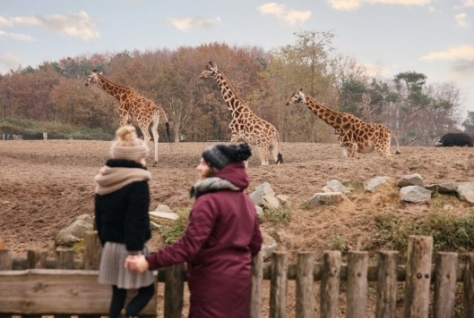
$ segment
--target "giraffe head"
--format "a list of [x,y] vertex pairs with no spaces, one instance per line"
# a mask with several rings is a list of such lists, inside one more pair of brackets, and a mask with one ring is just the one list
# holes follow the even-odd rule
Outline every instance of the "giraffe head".
[[88,86],[89,84],[93,84],[98,82],[98,74],[97,69],[93,69],[91,74],[88,76],[86,81],[85,82],[85,86]]
[[211,61],[206,65],[206,69],[202,72],[201,71],[200,77],[201,79],[209,77],[216,77],[216,76],[218,73],[218,69],[216,64],[212,61]]
[[301,88],[300,90],[295,92],[286,102],[286,105],[295,104],[304,103],[306,102],[306,98],[304,93],[303,92]]

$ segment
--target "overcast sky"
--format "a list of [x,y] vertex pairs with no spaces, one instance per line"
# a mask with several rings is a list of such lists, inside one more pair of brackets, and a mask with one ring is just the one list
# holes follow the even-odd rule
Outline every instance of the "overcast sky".
[[186,45],[193,46],[213,42],[224,42],[230,45],[256,45],[268,50],[296,43],[294,33],[300,31],[332,31],[335,35],[333,43],[337,53],[354,57],[359,64],[367,66],[368,73],[390,79],[397,73],[409,71],[424,73],[428,79],[428,84],[454,83],[463,93],[463,109],[474,112],[474,0],[291,0],[273,2],[256,0],[172,0],[83,0],[77,1],[55,0],[0,0],[0,73],[30,65],[36,67],[45,61],[57,61],[62,58],[99,53],[117,53],[121,51],[171,49]]

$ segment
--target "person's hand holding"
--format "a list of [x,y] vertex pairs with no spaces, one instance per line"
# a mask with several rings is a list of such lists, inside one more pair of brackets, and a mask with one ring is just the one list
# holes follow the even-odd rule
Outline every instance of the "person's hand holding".
[[143,272],[149,269],[149,265],[144,255],[130,255],[126,258],[124,267],[130,270],[138,272]]

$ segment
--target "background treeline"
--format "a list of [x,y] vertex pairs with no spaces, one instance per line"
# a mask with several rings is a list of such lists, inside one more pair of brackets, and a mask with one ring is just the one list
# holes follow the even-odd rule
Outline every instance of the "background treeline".
[[[259,47],[231,46],[225,43],[210,43],[195,47],[183,46],[175,50],[161,49],[154,50],[96,54],[89,56],[68,57],[57,62],[45,62],[36,68],[28,67],[13,70],[0,76],[0,132],[19,134],[25,133],[34,134],[35,126],[26,120],[49,123],[49,131],[67,126],[72,138],[97,138],[110,139],[119,122],[117,101],[97,86],[83,86],[86,78],[95,67],[114,83],[133,88],[143,95],[162,105],[172,125],[172,140],[196,142],[231,139],[228,124],[231,118],[215,81],[211,79],[199,79],[199,75],[209,60],[216,62],[220,70],[225,73],[239,95],[257,115],[276,125],[284,142],[326,142],[335,140],[333,129],[319,119],[303,105],[284,106],[286,99],[296,90],[301,88],[323,104],[336,110],[351,113],[366,121],[383,123],[392,129],[403,145],[430,145],[443,134],[463,127],[466,132],[474,132],[474,112],[468,112],[468,119],[463,122],[460,117],[462,112],[460,90],[451,83],[426,85],[426,75],[413,71],[401,72],[391,79],[368,76],[364,68],[351,57],[336,52],[332,42],[334,36],[333,32],[302,31],[295,34],[295,43],[268,52]],[[160,124],[160,141],[167,141],[164,126]]]

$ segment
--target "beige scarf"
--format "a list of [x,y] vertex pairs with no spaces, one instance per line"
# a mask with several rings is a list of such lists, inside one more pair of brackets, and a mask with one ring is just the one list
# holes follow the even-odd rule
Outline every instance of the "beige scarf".
[[145,169],[137,168],[111,167],[107,166],[103,166],[98,173],[94,178],[94,179],[97,184],[95,189],[95,193],[101,195],[108,194],[113,192],[133,182],[142,181],[147,181],[151,179],[151,173]]

